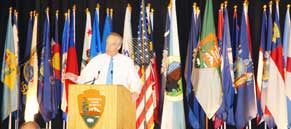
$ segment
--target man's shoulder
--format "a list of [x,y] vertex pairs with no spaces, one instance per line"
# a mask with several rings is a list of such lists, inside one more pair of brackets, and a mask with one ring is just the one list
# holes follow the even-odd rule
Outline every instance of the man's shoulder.
[[101,60],[105,59],[106,54],[105,56],[105,54],[100,54],[96,56],[91,59],[90,62],[100,61]]
[[103,54],[99,54],[96,56],[92,58],[92,60],[97,59],[103,58],[107,55],[104,53]]
[[132,59],[127,56],[122,54],[119,54],[117,55],[119,59],[127,61],[134,61]]

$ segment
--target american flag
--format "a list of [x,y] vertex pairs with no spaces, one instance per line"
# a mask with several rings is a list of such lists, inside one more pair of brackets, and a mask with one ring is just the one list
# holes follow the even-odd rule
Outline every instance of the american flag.
[[141,78],[143,83],[142,85],[143,87],[137,100],[136,101],[136,108],[137,106],[136,115],[136,128],[139,129],[149,129],[154,127],[154,110],[155,106],[154,87],[156,85],[154,79],[153,69],[151,63],[151,59],[153,58],[151,40],[150,34],[148,30],[150,30],[149,21],[147,21],[147,16],[146,11],[145,4],[144,0],[141,3],[140,20],[139,18],[138,35],[137,42],[133,45],[134,47],[134,60],[138,70],[140,78]]

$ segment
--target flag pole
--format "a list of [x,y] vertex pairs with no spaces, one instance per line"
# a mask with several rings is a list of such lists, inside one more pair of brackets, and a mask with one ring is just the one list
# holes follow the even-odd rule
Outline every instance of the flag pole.
[[[9,127],[7,128],[11,129],[12,123],[12,113],[10,111],[9,118]],[[11,7],[9,7],[9,12],[11,16],[12,12],[13,8]],[[10,22],[12,21],[7,21]]]
[[9,117],[9,127],[7,128],[11,129],[12,119],[12,114],[10,112]]
[[[63,129],[65,129],[65,126],[66,122],[67,121],[63,120]],[[68,13],[69,12],[66,12],[64,14],[66,20]]]
[[[19,99],[20,97],[19,90],[17,90],[18,99],[16,99],[17,107],[16,116],[17,114],[15,121],[15,128],[18,129],[19,121],[18,123],[19,119],[19,108],[20,110]],[[17,20],[18,18],[18,14],[17,10],[14,10],[14,13]],[[17,74],[19,78],[20,76],[20,71],[19,73],[20,67],[19,68],[20,65],[19,64],[18,68]],[[18,81],[19,85],[21,84],[20,80],[19,83]],[[18,54],[19,52],[19,47],[18,49]],[[17,29],[18,31],[18,26]],[[18,65],[19,63],[18,61]]]
[[205,121],[206,119],[206,127],[205,125],[206,129],[208,129],[208,120],[207,115]]
[[49,129],[51,129],[52,125],[52,121],[49,121]]
[[143,21],[141,28],[142,28],[142,33],[141,31],[142,35],[141,34],[142,38],[142,63],[141,65],[142,69],[143,81],[144,97],[144,104],[143,108],[145,109],[143,109],[144,115],[144,128],[148,127],[147,126],[146,120],[147,122],[146,115],[146,77],[145,73],[146,75],[145,68],[145,63],[144,48],[145,48],[144,43],[145,43],[144,36],[144,31],[145,31],[143,26],[145,22],[144,21],[147,19],[144,19],[145,15],[145,10],[144,12],[145,8],[144,6],[145,4],[145,0],[142,0],[142,11],[141,9],[142,13],[142,20],[143,18],[142,23]]

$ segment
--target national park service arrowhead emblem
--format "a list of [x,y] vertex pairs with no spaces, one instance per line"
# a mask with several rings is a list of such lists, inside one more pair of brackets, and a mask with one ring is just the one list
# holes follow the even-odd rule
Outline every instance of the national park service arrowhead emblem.
[[105,96],[100,94],[98,90],[87,90],[83,92],[83,94],[78,95],[78,102],[79,112],[87,126],[90,128],[93,128],[101,117],[104,110],[105,102]]

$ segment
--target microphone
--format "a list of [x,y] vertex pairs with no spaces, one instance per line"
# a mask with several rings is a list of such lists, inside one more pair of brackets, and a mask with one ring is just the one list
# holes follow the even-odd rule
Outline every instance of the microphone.
[[95,81],[99,78],[100,72],[100,71],[99,69],[97,77],[95,77],[91,80],[84,83],[85,84],[89,84],[90,82],[91,85],[95,83]]
[[95,76],[92,80],[82,83],[85,84],[89,84],[90,82],[91,85],[94,84],[94,83],[96,79]]

